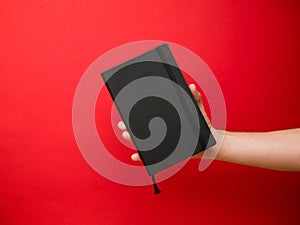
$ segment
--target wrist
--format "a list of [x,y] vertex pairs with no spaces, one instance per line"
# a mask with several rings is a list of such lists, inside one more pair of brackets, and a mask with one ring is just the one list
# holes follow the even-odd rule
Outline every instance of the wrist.
[[223,161],[227,161],[228,157],[228,149],[230,149],[230,146],[233,140],[234,134],[234,132],[227,131],[223,130],[220,130],[212,129],[212,132],[216,140],[216,145],[211,148],[213,148],[212,150],[216,152],[215,155],[216,155],[215,160]]

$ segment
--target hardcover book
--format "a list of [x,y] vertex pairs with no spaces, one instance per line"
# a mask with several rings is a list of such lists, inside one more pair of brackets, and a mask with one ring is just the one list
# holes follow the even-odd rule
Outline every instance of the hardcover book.
[[[153,181],[155,184],[154,175],[155,174],[212,146],[215,144],[215,140],[202,114],[197,105],[168,45],[164,44],[112,68],[106,71],[101,73],[110,94],[123,120],[141,159]],[[156,185],[155,187],[156,192],[159,192]]]

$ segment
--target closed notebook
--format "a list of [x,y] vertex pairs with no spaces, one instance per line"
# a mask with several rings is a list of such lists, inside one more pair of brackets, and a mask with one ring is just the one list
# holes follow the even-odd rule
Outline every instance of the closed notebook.
[[215,140],[203,116],[200,111],[186,82],[167,44],[163,44],[145,53],[101,73],[110,94],[124,122],[142,161],[153,180],[155,193],[160,193],[155,183],[154,175],[159,172],[208,148],[215,144]]

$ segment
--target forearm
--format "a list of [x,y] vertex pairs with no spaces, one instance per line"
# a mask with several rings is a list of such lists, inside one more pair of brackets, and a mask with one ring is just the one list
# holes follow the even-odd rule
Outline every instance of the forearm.
[[252,166],[277,170],[296,171],[300,171],[300,129],[291,129],[287,130],[268,132],[226,132],[219,152],[216,159],[223,161]]

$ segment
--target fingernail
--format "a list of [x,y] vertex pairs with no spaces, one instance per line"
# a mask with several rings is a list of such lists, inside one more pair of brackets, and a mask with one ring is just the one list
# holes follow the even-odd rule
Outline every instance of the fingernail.
[[134,161],[138,161],[139,157],[137,153],[131,155],[131,159]]
[[127,132],[129,131],[124,131],[122,134],[122,136],[123,138],[128,140],[130,137],[129,133]]
[[195,89],[196,88],[195,84],[190,84],[189,87]]
[[124,130],[126,129],[125,125],[123,121],[120,121],[120,123],[119,121],[117,125],[119,129]]

